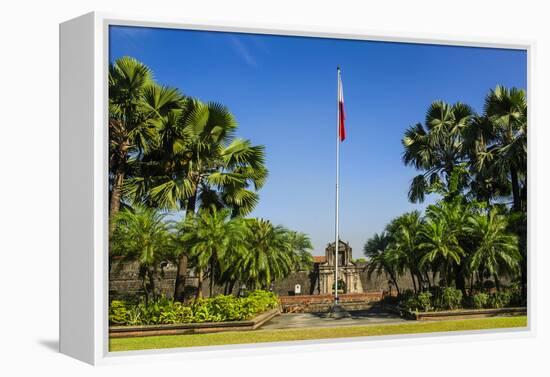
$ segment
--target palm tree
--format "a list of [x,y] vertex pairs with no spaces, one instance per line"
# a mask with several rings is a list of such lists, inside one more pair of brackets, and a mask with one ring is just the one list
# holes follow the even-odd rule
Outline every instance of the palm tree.
[[527,107],[525,91],[515,88],[507,89],[499,85],[486,96],[483,115],[475,117],[465,130],[464,136],[466,149],[469,154],[473,172],[476,177],[476,190],[488,203],[491,197],[512,195],[514,211],[525,211],[526,194],[527,152]]
[[472,270],[482,272],[494,277],[497,288],[499,287],[498,278],[502,273],[512,274],[519,271],[521,256],[518,246],[518,238],[507,231],[508,223],[506,216],[499,214],[496,209],[491,209],[487,215],[481,214],[475,215],[470,217],[466,227],[467,232],[473,239],[475,247],[469,261],[469,264]]
[[230,256],[235,253],[240,255],[245,253],[245,246],[244,242],[245,228],[242,220],[238,218],[231,218],[231,209],[218,209],[211,207],[212,208],[202,208],[196,216],[192,215],[187,218],[183,229],[181,229],[181,236],[180,240],[195,262],[198,278],[198,286],[197,297],[202,297],[202,286],[205,272],[208,273],[210,280],[210,296],[213,296],[214,284],[217,276],[229,268],[228,261],[234,259]]
[[286,229],[280,226],[275,226],[269,221],[262,219],[254,219],[246,219],[247,230],[246,243],[247,252],[242,256],[236,267],[239,272],[240,280],[246,284],[248,288],[253,289],[263,288],[268,289],[273,281],[287,276],[293,270],[295,261],[291,244]]
[[441,101],[435,101],[429,108],[426,115],[425,125],[419,123],[407,129],[402,140],[404,150],[402,158],[405,164],[414,166],[418,170],[424,171],[413,179],[409,191],[409,199],[413,202],[423,202],[426,194],[430,192],[432,185],[442,182],[446,184],[454,167],[464,161],[462,134],[463,130],[470,120],[473,113],[470,107],[461,103],[451,105]]
[[420,266],[424,266],[428,263],[441,262],[442,267],[440,272],[442,277],[448,286],[451,284],[451,272],[454,267],[460,265],[464,252],[459,243],[457,235],[453,230],[449,223],[439,218],[428,218],[420,232],[422,239],[419,248],[425,253],[420,260]]
[[[131,158],[136,159],[151,150],[158,141],[158,119],[167,113],[181,106],[184,97],[176,89],[158,86],[154,83],[150,69],[144,64],[131,57],[122,57],[115,61],[109,68],[109,128],[110,146],[109,150],[110,192],[110,219],[114,218],[120,207],[125,179],[130,169]],[[114,230],[114,221],[110,227],[110,235]]]
[[423,224],[423,221],[418,211],[414,211],[402,215],[392,221],[387,227],[387,231],[392,237],[387,249],[388,259],[393,266],[399,266],[400,270],[408,269],[413,283],[413,287],[415,292],[421,289],[423,280],[429,281],[429,278],[420,267],[421,251],[419,247],[420,243],[420,230]]
[[527,191],[521,187],[526,185],[527,163],[527,103],[525,91],[515,88],[507,89],[502,86],[498,86],[493,90],[491,90],[485,100],[485,112],[493,127],[493,132],[490,149],[500,169],[509,172],[511,182],[513,199],[513,207],[515,211],[525,211],[524,197]]
[[313,257],[311,253],[313,246],[309,237],[304,233],[293,231],[287,231],[286,234],[288,241],[291,253],[294,260],[294,264],[293,271],[310,271],[313,265]]
[[486,205],[491,207],[491,200],[498,197],[506,197],[510,195],[510,181],[508,175],[499,168],[493,152],[490,148],[494,128],[492,123],[486,115],[476,115],[464,130],[464,149],[469,158],[468,168],[468,172],[471,176],[470,193],[471,198],[488,204]]
[[[257,191],[262,187],[267,176],[263,146],[253,146],[250,141],[233,137],[237,124],[233,116],[226,107],[216,103],[205,104],[197,100],[190,100],[185,103],[183,111],[171,111],[159,121],[159,143],[157,148],[143,158],[142,174],[131,181],[126,195],[135,200],[171,210],[185,209],[188,217],[196,212],[198,203],[201,207],[231,208],[232,216],[246,215],[255,207],[258,201]],[[175,297],[181,299],[184,290],[187,261],[187,253],[181,252],[175,286]]]
[[146,302],[151,298],[156,299],[155,282],[155,276],[157,272],[161,261],[163,261],[171,251],[170,235],[164,220],[165,215],[156,210],[137,205],[130,209],[125,209],[119,212],[113,220],[117,225],[112,237],[112,256],[121,256],[125,259],[130,260],[138,260],[140,268],[140,275],[143,280],[143,286]]
[[187,212],[195,212],[198,201],[204,206],[228,207],[232,209],[233,216],[245,215],[251,212],[257,204],[258,198],[256,191],[262,187],[267,176],[267,170],[265,166],[264,146],[253,146],[250,141],[233,137],[237,124],[233,116],[226,107],[216,103],[205,104],[194,100],[189,111],[183,120],[186,129],[191,130],[191,141],[189,145],[190,161],[186,178],[191,188],[191,194],[187,203]]
[[403,272],[401,266],[397,265],[393,259],[388,257],[389,253],[386,251],[391,240],[391,237],[388,232],[382,232],[381,234],[376,233],[368,240],[364,246],[364,255],[368,258],[367,277],[370,279],[375,271],[378,275],[385,273],[396,288],[398,295],[400,291],[398,283],[398,278]]
[[526,94],[524,90],[513,88],[508,89],[502,86],[498,86],[490,91],[485,100],[484,112],[483,116],[487,125],[484,139],[477,138],[478,143],[484,146],[482,153],[477,153],[477,170],[482,178],[497,181],[491,188],[490,194],[494,196],[512,196],[512,214],[513,220],[510,225],[519,238],[519,245],[522,258],[520,265],[522,292],[526,296],[527,278],[527,265],[526,261],[527,247],[526,233],[527,223],[526,219],[527,203],[527,105]]

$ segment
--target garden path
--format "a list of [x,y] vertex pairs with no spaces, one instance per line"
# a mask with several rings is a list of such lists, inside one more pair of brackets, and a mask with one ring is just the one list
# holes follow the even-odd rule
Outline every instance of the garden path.
[[395,314],[390,312],[378,306],[374,306],[368,310],[352,311],[349,312],[352,317],[338,319],[326,318],[326,313],[296,313],[282,314],[276,317],[261,327],[261,329],[282,329],[299,328],[322,327],[347,326],[358,325],[396,323],[408,321]]

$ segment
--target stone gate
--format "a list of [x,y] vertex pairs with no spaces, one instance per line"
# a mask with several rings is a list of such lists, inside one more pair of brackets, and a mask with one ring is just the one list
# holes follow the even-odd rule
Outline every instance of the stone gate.
[[[324,261],[320,260],[316,265],[318,272],[318,291],[320,295],[334,294],[335,278],[335,266],[337,257],[338,261],[339,293],[363,293],[363,288],[360,275],[363,268],[355,264],[352,257],[352,248],[348,245],[350,244],[340,240],[337,254],[333,243],[328,244],[325,250],[325,256]],[[342,288],[342,282],[344,283]]]

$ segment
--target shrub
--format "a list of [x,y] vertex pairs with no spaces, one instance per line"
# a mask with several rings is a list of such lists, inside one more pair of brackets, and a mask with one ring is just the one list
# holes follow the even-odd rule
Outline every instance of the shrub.
[[477,309],[481,309],[487,307],[489,300],[489,295],[485,293],[477,293],[472,296],[472,303],[473,307]]
[[489,307],[494,308],[501,308],[509,306],[512,296],[510,292],[508,291],[499,291],[490,295],[488,303],[489,303]]
[[462,299],[462,292],[458,289],[451,287],[446,287],[442,289],[441,298],[441,307],[444,309],[448,309],[452,310],[457,309],[461,307]]
[[403,299],[403,301],[401,301],[401,305],[410,311],[417,311],[420,305],[419,304],[416,296],[411,296]]
[[510,302],[509,301],[510,306],[526,306],[527,302],[526,297],[523,296],[521,287],[519,283],[515,283],[510,286],[509,291],[511,295]]
[[161,298],[153,302],[146,303],[129,303],[122,301],[112,301],[109,311],[109,320],[112,325],[141,325],[164,324],[192,323],[232,321],[249,319],[267,310],[277,307],[279,303],[277,298],[273,293],[264,291],[252,291],[247,296],[240,298],[230,295],[221,295],[211,298],[194,300],[187,305],[165,298]]
[[398,297],[398,304],[411,311],[415,311],[417,310],[419,306],[418,301],[416,296],[412,290],[404,290]]
[[417,302],[420,308],[421,308],[425,311],[428,311],[432,309],[432,296],[431,292],[425,291],[427,292],[422,292],[417,295]]
[[119,300],[115,300],[111,302],[109,310],[109,318],[111,323],[117,325],[122,325],[127,323],[129,319],[129,313],[124,302]]
[[419,311],[417,310],[428,311],[433,309],[432,296],[431,292],[423,292],[416,294],[410,290],[406,290],[399,296],[398,300],[399,304],[405,308],[410,311]]
[[185,323],[190,322],[193,316],[193,313],[190,307],[184,305],[179,302],[174,302],[165,306],[161,312],[159,318],[159,323],[166,324],[170,324]]

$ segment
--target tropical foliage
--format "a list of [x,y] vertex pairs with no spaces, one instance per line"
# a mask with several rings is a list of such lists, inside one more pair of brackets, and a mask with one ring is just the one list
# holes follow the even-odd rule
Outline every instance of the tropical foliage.
[[111,325],[128,325],[132,326],[145,325],[191,323],[216,322],[247,320],[265,311],[275,308],[279,305],[278,299],[273,293],[264,291],[254,291],[243,297],[236,297],[232,295],[219,295],[215,297],[206,299],[198,299],[185,304],[164,298],[160,298],[150,303],[140,302],[135,303],[116,300],[112,301],[109,310],[109,321]]
[[110,257],[138,261],[146,301],[158,301],[155,281],[163,272],[162,268],[168,261],[178,266],[173,297],[180,301],[185,300],[187,271],[192,268],[198,280],[197,297],[201,298],[203,281],[208,278],[210,296],[214,295],[215,285],[224,286],[226,293],[232,292],[237,284],[244,285],[249,289],[268,289],[275,280],[286,276],[293,271],[309,269],[312,264],[311,243],[307,235],[271,224],[267,219],[245,219],[259,202],[258,190],[262,188],[268,176],[264,147],[237,136],[238,124],[235,117],[225,105],[214,102],[204,103],[198,99],[186,96],[178,89],[157,83],[152,72],[146,65],[131,57],[122,57],[111,64],[109,71],[109,131]]
[[189,252],[199,273],[199,288],[203,279],[202,272],[207,271],[210,278],[210,296],[212,296],[215,281],[221,285],[226,285],[226,292],[231,292],[238,281],[249,289],[268,289],[275,280],[286,277],[293,271],[308,269],[312,258],[310,252],[312,248],[311,242],[305,234],[288,230],[281,226],[274,226],[268,220],[251,218],[247,219],[231,217],[230,210],[213,208],[200,210],[198,216],[187,218],[180,228],[181,240],[183,245]]
[[[424,215],[416,211],[399,216],[390,222],[382,234],[376,234],[366,242],[364,250],[369,260],[369,272],[385,273],[396,287],[399,295],[399,278],[409,273],[412,283],[414,297],[405,297],[402,301],[409,301],[420,307],[435,306],[453,308],[459,304],[453,289],[457,289],[461,296],[475,297],[475,306],[497,305],[504,300],[500,280],[505,277],[508,282],[518,282],[521,287],[521,297],[526,298],[526,229],[527,155],[527,106],[525,92],[521,89],[498,86],[487,94],[482,114],[476,114],[470,106],[460,103],[451,105],[438,100],[428,108],[424,124],[419,123],[407,129],[402,140],[404,163],[422,172],[412,179],[408,194],[410,201],[423,202],[427,194],[437,194],[440,199],[426,208]],[[500,293],[492,293],[485,298],[479,290],[487,280],[493,281]],[[427,291],[441,304],[428,303]]]
[[112,239],[111,252],[113,256],[118,256],[128,260],[138,260],[140,268],[139,273],[142,279],[146,302],[150,299],[156,299],[155,278],[163,260],[168,259],[173,249],[173,243],[167,226],[164,220],[164,215],[155,210],[138,205],[131,209],[126,209],[117,213],[113,221],[117,224]]

